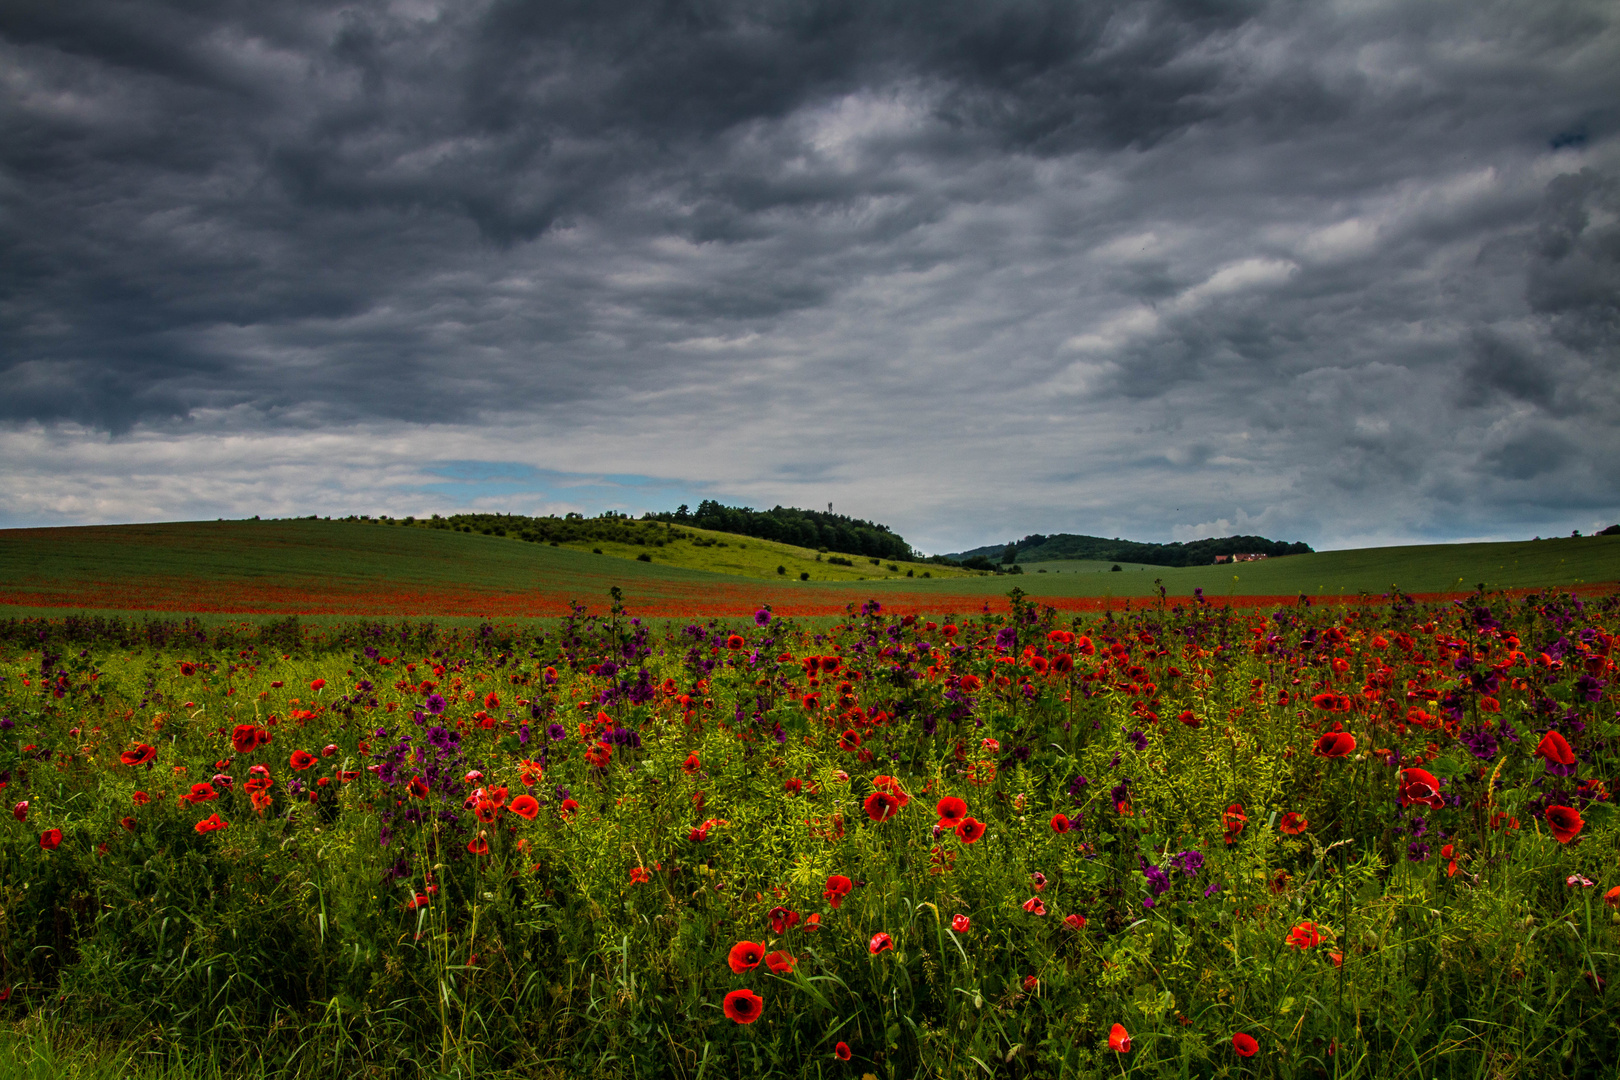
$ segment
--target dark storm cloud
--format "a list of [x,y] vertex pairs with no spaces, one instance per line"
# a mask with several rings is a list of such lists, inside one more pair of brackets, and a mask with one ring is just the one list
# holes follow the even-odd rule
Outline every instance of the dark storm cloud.
[[[594,280],[548,280],[550,309],[493,321],[479,299],[425,278],[487,258],[479,242],[510,247],[563,224],[595,219],[621,235],[681,234],[699,242],[768,241],[779,231],[761,215],[815,215],[916,187],[879,174],[780,176],[773,152],[755,161],[729,159],[726,137],[844,93],[911,80],[940,87],[930,147],[909,149],[947,158],[1016,146],[1047,154],[1078,146],[1150,143],[1207,112],[1197,99],[1220,79],[1215,64],[1172,63],[1209,31],[1241,20],[1167,3],[1133,10],[1134,26],[1110,38],[1118,20],[1106,9],[1063,4],[979,5],[506,4],[438,10],[369,6],[226,5],[211,9],[125,2],[23,6],[2,24],[22,98],[9,111],[4,165],[17,199],[7,227],[8,362],[47,368],[5,407],[7,417],[68,418],[115,429],[223,399],[274,411],[309,392],[335,413],[421,419],[418,394],[373,393],[372,366],[384,361],[409,383],[424,381],[445,343],[423,343],[421,317],[351,333],[345,322],[423,289],[509,350],[552,345],[547,397],[577,393],[567,367],[606,359],[573,351],[594,327],[575,293],[595,289]],[[794,272],[787,257],[763,277],[753,265],[631,291],[628,301],[656,318],[703,321],[764,318],[825,303],[833,286],[827,266]],[[287,360],[230,351],[201,329],[262,327],[271,353],[297,354],[300,326],[326,327],[319,377]],[[434,384],[432,398],[449,418],[468,415],[488,387],[478,379]],[[938,214],[921,198],[870,226],[869,238],[904,232]],[[533,395],[533,380],[505,370],[507,393]]]
[[[1617,508],[1620,486],[1598,463],[1616,450],[1620,276],[1617,27],[1605,3],[1314,5],[1255,3],[872,2],[195,4],[92,1],[10,4],[0,15],[0,404],[16,481],[0,493],[0,516],[161,514],[166,494],[122,511],[99,495],[41,496],[67,446],[85,454],[59,484],[107,490],[106,432],[175,469],[208,470],[223,438],[320,437],[413,466],[514,453],[543,468],[717,482],[763,503],[849,501],[937,550],[973,546],[985,520],[1139,536],[1253,526],[1314,540],[1489,533]],[[253,508],[265,492],[234,473],[210,506]],[[407,484],[378,456],[376,484]]]

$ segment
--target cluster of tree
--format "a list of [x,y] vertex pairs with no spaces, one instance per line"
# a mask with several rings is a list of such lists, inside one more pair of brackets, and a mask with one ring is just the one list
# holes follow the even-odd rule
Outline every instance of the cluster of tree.
[[1070,534],[1045,535],[1032,534],[1016,542],[973,549],[951,557],[970,567],[999,560],[1000,564],[1066,559],[1137,563],[1174,567],[1212,564],[1217,555],[1259,554],[1271,557],[1310,553],[1313,549],[1302,542],[1288,543],[1255,536],[1235,536],[1162,544]]
[[599,517],[586,518],[578,514],[569,514],[564,517],[532,517],[508,514],[459,514],[413,522],[416,526],[498,536],[509,536],[531,542],[563,543],[574,542],[610,542],[646,546],[662,546],[668,541],[683,538],[689,534],[661,523],[634,519],[610,512]]
[[886,526],[833,513],[777,506],[767,511],[725,506],[713,500],[703,500],[694,513],[684,504],[674,511],[650,515],[646,519],[782,542],[803,547],[894,560],[911,560],[915,557],[908,543]]

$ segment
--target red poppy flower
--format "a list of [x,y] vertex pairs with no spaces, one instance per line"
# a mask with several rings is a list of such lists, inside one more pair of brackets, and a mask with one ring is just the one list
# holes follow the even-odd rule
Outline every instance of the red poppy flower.
[[496,821],[500,809],[498,805],[490,799],[485,798],[478,800],[474,810],[475,817],[483,824],[491,824]]
[[1025,911],[1036,915],[1043,916],[1047,913],[1044,904],[1039,897],[1032,897],[1021,905]]
[[137,791],[132,794],[132,802],[137,806],[149,804],[150,800],[149,795],[143,791]]
[[480,834],[468,843],[466,847],[469,853],[476,855],[488,855],[490,846],[484,833],[480,832]]
[[701,762],[696,752],[690,753],[681,766],[683,773],[690,775],[697,773],[701,768]]
[[981,688],[982,683],[978,676],[971,674],[966,674],[960,677],[960,687],[963,692],[972,693],[977,691]]
[[1576,761],[1571,748],[1563,736],[1555,731],[1548,731],[1541,739],[1535,752],[1549,763],[1567,767],[1575,765]]
[[300,749],[294,752],[289,759],[289,764],[294,770],[303,771],[317,763],[318,759],[308,751]]
[[940,827],[953,829],[965,818],[967,811],[967,805],[964,800],[953,796],[946,796],[937,802],[936,809]]
[[565,818],[571,818],[579,809],[577,802],[571,798],[563,799],[559,809]]
[[189,793],[180,797],[194,804],[205,801],[209,801],[218,798],[218,793],[210,782],[200,782],[192,785]]
[[[650,883],[650,873],[646,868],[639,866],[631,868],[629,875],[629,880],[631,885],[643,884]],[[514,803],[514,810],[517,808]]]
[[1251,1036],[1245,1033],[1238,1033],[1233,1036],[1232,1045],[1235,1052],[1245,1058],[1254,1056],[1259,1048],[1257,1041]]
[[966,817],[956,826],[955,833],[964,844],[975,844],[986,832],[986,826],[971,817]]
[[1317,926],[1312,922],[1306,921],[1298,924],[1291,929],[1286,940],[1287,945],[1302,951],[1321,944],[1323,938]]
[[413,776],[407,785],[407,791],[410,796],[417,799],[425,799],[429,796],[430,790],[424,779],[419,776]]
[[1087,923],[1085,917],[1078,914],[1070,914],[1064,918],[1064,924],[1072,930],[1077,931],[1083,930]]
[[1314,695],[1311,699],[1311,703],[1317,708],[1330,711],[1336,709],[1338,701],[1338,695],[1330,692],[1325,692]]
[[744,638],[739,635],[734,634],[728,637],[725,643],[727,648],[731,650],[739,650],[743,648],[745,644]]
[[800,921],[800,915],[796,912],[777,905],[767,914],[771,924],[773,933],[779,936],[785,933]]
[[234,727],[231,738],[233,747],[238,754],[250,754],[258,745],[255,726],[251,724],[241,724]]
[[228,828],[228,824],[215,812],[208,818],[197,822],[194,828],[199,835]]
[[26,820],[29,804],[26,799],[15,804],[13,810],[13,817],[19,822]]
[[1051,673],[1056,676],[1066,676],[1072,673],[1074,669],[1074,659],[1069,653],[1059,653],[1051,661]]
[[777,974],[787,974],[792,972],[797,963],[797,958],[784,951],[779,950],[769,953],[765,958],[765,963],[770,970]]
[[46,850],[56,850],[60,845],[63,838],[62,830],[57,828],[45,830],[41,835],[39,841],[40,848]]
[[951,926],[952,930],[959,934],[968,932],[971,927],[971,921],[969,917],[963,914],[955,914],[952,919]]
[[1355,738],[1348,732],[1326,732],[1319,737],[1312,751],[1314,755],[1326,758],[1342,758],[1353,752],[1357,745]]
[[1545,818],[1558,843],[1566,844],[1575,838],[1585,825],[1577,810],[1568,806],[1555,805],[1547,808]]
[[1438,794],[1439,782],[1430,772],[1416,768],[1409,768],[1401,771],[1401,789],[1398,802],[1404,807],[1412,804],[1425,805],[1433,809],[1442,809],[1445,805],[1444,799]]
[[514,799],[510,807],[511,811],[526,820],[533,820],[539,812],[539,803],[532,795],[523,794]]
[[763,999],[748,989],[740,989],[728,993],[723,1000],[723,1011],[725,1016],[739,1024],[749,1024],[758,1019],[762,1012]]
[[1611,908],[1620,909],[1620,884],[1610,888],[1604,895],[1604,901],[1606,905]]
[[807,932],[814,932],[818,931],[822,928],[819,913],[812,913],[805,918],[802,931]]
[[179,666],[182,676],[190,676],[196,673],[197,667],[196,663],[186,662],[181,662]]
[[1222,819],[1225,843],[1229,846],[1235,843],[1238,836],[1246,826],[1247,819],[1241,804],[1234,803],[1229,805],[1223,815]]
[[873,778],[873,784],[874,788],[887,794],[894,798],[898,804],[899,808],[903,808],[910,802],[910,797],[903,789],[898,779],[894,777],[885,775],[880,775]]
[[861,737],[858,732],[851,730],[847,730],[841,734],[839,741],[839,748],[847,752],[853,751],[859,748],[861,741]]
[[603,742],[599,742],[584,754],[585,761],[598,768],[605,768],[611,757],[611,747]]
[[323,689],[326,684],[326,680],[323,678],[317,678],[310,683],[310,688],[317,692]]
[[742,941],[733,946],[728,955],[728,963],[734,973],[739,973],[756,968],[764,958],[765,954],[764,944]]
[[1050,826],[1054,833],[1065,834],[1070,831],[1071,825],[1070,819],[1065,815],[1060,813],[1051,817]]
[[1115,1023],[1110,1030],[1108,1041],[1109,1048],[1117,1053],[1129,1053],[1131,1049],[1131,1037],[1122,1024]]
[[900,808],[898,801],[891,795],[886,792],[878,791],[870,795],[864,800],[863,807],[869,818],[876,823],[886,822],[895,816]]
[[840,875],[833,875],[828,878],[823,896],[835,910],[840,907],[843,899],[853,889],[853,882],[847,877]]
[[157,752],[153,746],[139,742],[136,746],[121,753],[120,762],[127,766],[136,766],[147,763],[155,758]]
[[1309,824],[1308,820],[1296,812],[1289,812],[1284,814],[1279,823],[1279,829],[1283,834],[1296,835],[1305,831]]
[[835,1045],[834,1052],[836,1058],[841,1061],[849,1061],[852,1057],[852,1052],[847,1043],[840,1041]]
[[874,955],[884,951],[893,950],[893,940],[887,932],[878,932],[872,936],[869,942],[869,952]]

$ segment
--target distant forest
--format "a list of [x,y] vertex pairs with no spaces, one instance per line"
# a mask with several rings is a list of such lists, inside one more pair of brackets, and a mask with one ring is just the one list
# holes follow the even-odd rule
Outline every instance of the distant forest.
[[973,549],[946,557],[970,566],[983,562],[1006,564],[1064,559],[1138,563],[1174,567],[1212,564],[1216,556],[1250,553],[1274,557],[1312,552],[1313,548],[1301,542],[1287,543],[1256,536],[1235,536],[1205,539],[1186,543],[1158,544],[1071,534],[1032,534],[1016,542]]
[[777,506],[767,511],[725,506],[713,500],[703,500],[694,513],[684,504],[674,511],[647,516],[653,520],[777,541],[808,548],[896,560],[917,561],[909,544],[886,526],[833,513]]

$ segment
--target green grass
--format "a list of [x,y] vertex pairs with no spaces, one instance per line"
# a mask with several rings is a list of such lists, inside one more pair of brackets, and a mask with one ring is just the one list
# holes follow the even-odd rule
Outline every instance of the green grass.
[[[1471,591],[1481,582],[1490,590],[1559,586],[1620,581],[1620,535],[1516,542],[1422,545],[1321,552],[1232,565],[1177,568],[1145,566],[1125,567],[1122,573],[1107,573],[1108,563],[1059,561],[1027,564],[1017,584],[1033,595],[1149,595],[1156,591],[1152,580],[1159,577],[1172,595],[1188,595],[1196,586],[1212,597],[1227,595],[1292,595],[1331,596],[1387,592],[1393,584],[1408,593]],[[1005,590],[1008,578],[996,579]]]
[[[369,583],[411,582],[452,587],[524,588],[564,578],[590,582],[622,575],[623,568],[582,552],[479,535],[348,522],[295,520],[198,522],[35,529],[0,530],[0,580],[12,583],[45,580],[100,581],[181,575],[212,581],[252,582],[286,578]],[[690,580],[690,573],[667,565],[641,566],[644,577]]]
[[[1620,537],[1396,547],[1323,552],[1237,565],[1173,568],[1131,564],[1113,573],[1101,562],[1067,561],[1027,564],[1022,575],[993,575],[849,556],[851,568],[816,560],[817,552],[768,541],[698,530],[663,547],[587,542],[557,547],[494,536],[359,522],[298,520],[201,522],[0,531],[0,602],[5,615],[145,609],[182,612],[208,609],[199,601],[237,592],[244,596],[277,594],[277,606],[235,610],[318,611],[317,600],[338,594],[354,597],[400,595],[399,614],[475,613],[483,599],[542,594],[600,604],[610,587],[621,586],[633,605],[729,591],[749,599],[821,597],[831,609],[870,590],[926,598],[1001,597],[1016,585],[1034,598],[1150,597],[1161,582],[1170,595],[1269,596],[1383,594],[1394,586],[1408,593],[1467,592],[1482,582],[1489,589],[1537,588],[1620,581]],[[126,600],[157,588],[161,603]]]
[[[813,582],[880,581],[895,582],[919,579],[925,574],[934,579],[957,580],[990,576],[981,571],[965,570],[923,562],[896,561],[829,551],[823,552],[774,541],[682,526],[683,538],[670,540],[660,547],[598,541],[581,541],[561,544],[561,548],[633,560],[648,554],[652,565],[755,578],[798,580],[801,573],[809,573]],[[845,566],[828,561],[832,558],[848,559],[854,566]]]

